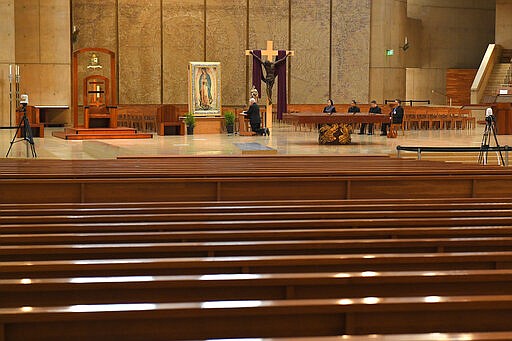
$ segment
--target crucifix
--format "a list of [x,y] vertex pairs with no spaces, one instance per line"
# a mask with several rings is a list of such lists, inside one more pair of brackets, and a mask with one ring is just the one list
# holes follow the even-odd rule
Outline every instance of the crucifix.
[[264,66],[266,74],[262,80],[266,85],[267,94],[266,113],[265,126],[268,128],[272,127],[272,114],[273,110],[272,105],[272,90],[275,80],[277,76],[277,67],[286,60],[289,55],[294,56],[294,51],[286,51],[286,56],[279,60],[273,62],[273,58],[278,55],[278,50],[274,50],[273,45],[273,41],[267,41],[267,49],[261,51],[262,57],[266,57],[265,61],[258,57],[259,56],[254,55],[253,50],[246,50],[244,54],[253,56]]

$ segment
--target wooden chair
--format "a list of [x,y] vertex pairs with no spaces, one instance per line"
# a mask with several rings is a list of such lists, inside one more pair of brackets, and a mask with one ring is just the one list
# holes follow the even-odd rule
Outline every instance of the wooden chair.
[[[111,115],[111,110],[105,105],[101,105],[97,106],[94,105],[90,106],[84,106],[84,124],[86,129],[93,127],[113,127],[113,121]],[[98,121],[94,123],[94,121]]]
[[419,126],[421,130],[423,128],[423,124],[425,124],[427,130],[429,130],[431,126],[431,124],[430,113],[421,113],[423,114],[418,114]]

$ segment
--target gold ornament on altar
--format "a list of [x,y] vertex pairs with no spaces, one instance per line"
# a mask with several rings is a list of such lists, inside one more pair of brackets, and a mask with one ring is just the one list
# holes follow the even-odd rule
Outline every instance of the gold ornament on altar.
[[104,68],[100,64],[98,55],[96,53],[92,53],[90,56],[89,61],[89,65],[88,63],[87,69],[91,69],[95,70]]

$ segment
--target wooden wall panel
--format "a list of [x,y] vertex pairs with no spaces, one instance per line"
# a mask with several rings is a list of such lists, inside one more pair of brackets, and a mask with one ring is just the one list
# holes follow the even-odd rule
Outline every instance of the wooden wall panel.
[[452,99],[452,105],[466,105],[471,103],[471,87],[477,72],[477,69],[448,69],[446,73],[446,93],[447,97]]
[[217,61],[221,62],[222,81],[222,105],[236,105],[245,102],[246,86],[245,60],[246,36],[246,17],[247,9],[246,2],[241,0],[206,0],[206,61]]
[[133,104],[137,103],[142,104],[161,103],[161,13],[160,0],[118,0],[119,54],[119,103]]
[[174,0],[164,0],[162,9],[163,15],[163,103],[187,103],[188,81],[187,67],[190,61],[203,61],[204,57],[204,0],[184,0],[178,2]]
[[290,102],[295,104],[306,103],[324,103],[329,97],[329,69],[330,57],[329,53],[330,49],[330,5],[329,1],[318,2],[314,7],[309,0],[291,0],[291,49],[295,51],[296,55],[290,58],[290,65],[291,65],[289,90]]

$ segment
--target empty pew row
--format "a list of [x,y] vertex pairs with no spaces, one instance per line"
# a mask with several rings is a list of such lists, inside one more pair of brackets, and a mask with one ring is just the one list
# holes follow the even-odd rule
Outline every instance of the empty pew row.
[[0,332],[3,340],[41,341],[62,339],[85,340],[139,340],[143,339],[160,340],[186,340],[210,338],[319,336],[414,333],[426,333],[434,330],[445,333],[460,332],[509,331],[512,317],[512,295],[486,295],[481,296],[373,297],[343,299],[216,301],[177,303],[153,303],[78,305],[55,307],[42,307],[0,308]]
[[127,276],[52,278],[32,279],[27,278],[0,280],[0,307],[43,306],[58,306],[82,304],[113,304],[153,302],[158,303],[233,300],[272,300],[377,297],[423,296],[512,295],[512,270],[473,270],[377,272],[373,271],[338,273],[291,273],[261,274],[222,274],[175,276]]
[[419,162],[408,160],[392,160],[388,158],[320,157],[310,156],[307,163],[304,158],[270,157],[245,159],[234,157],[175,158],[153,159],[93,161],[28,160],[20,161],[7,159],[0,163],[0,203],[81,202],[178,201],[277,200],[315,199],[336,199],[454,197],[466,198],[475,197],[508,197],[512,189],[512,175],[500,167],[464,166],[439,162]]
[[[508,341],[512,339],[512,332],[484,332],[482,333],[435,333],[413,334],[378,335],[377,334],[367,335],[349,335],[330,337],[311,337],[303,338],[299,337],[289,338],[270,338],[248,339],[236,339],[236,341],[346,341],[366,341],[370,340],[375,341],[455,341],[485,341],[489,340],[496,341]],[[209,339],[208,341],[221,341],[218,339]],[[223,339],[222,341],[235,341],[232,339]]]
[[368,200],[342,200],[260,201],[206,202],[178,202],[106,203],[85,203],[69,204],[65,203],[39,204],[0,204],[0,216],[7,216],[66,215],[70,214],[77,215],[131,214],[185,213],[219,213],[236,211],[237,213],[290,211],[307,212],[320,210],[325,211],[359,211],[397,209],[401,211],[410,210],[455,209],[469,210],[474,209],[503,209],[512,208],[512,198],[487,198],[483,199],[475,198],[451,198],[449,199],[408,199],[393,200],[389,199],[383,200],[376,199]]
[[470,227],[449,227],[371,228],[323,229],[319,228],[307,229],[291,229],[279,230],[273,229],[251,230],[220,230],[198,231],[150,232],[141,232],[144,228],[137,232],[59,233],[15,234],[0,234],[0,245],[6,245],[81,244],[102,244],[148,242],[194,242],[217,241],[253,241],[276,240],[298,240],[349,239],[396,239],[419,238],[449,238],[512,237],[512,226],[472,226]]
[[285,241],[250,241],[218,242],[152,243],[102,244],[44,245],[27,245],[3,246],[0,250],[0,261],[90,260],[94,259],[159,258],[212,257],[289,255],[353,254],[420,253],[488,252],[512,251],[512,237],[481,237],[479,238],[441,238],[419,239],[378,240],[366,239],[349,240]]
[[80,260],[25,261],[0,262],[0,278],[8,279],[25,278],[38,278],[100,276],[136,276],[208,274],[265,273],[320,272],[375,271],[440,270],[483,269],[512,269],[512,252],[464,252],[460,253],[361,254],[305,255],[246,256],[226,257],[178,258],[157,258],[100,259]]

